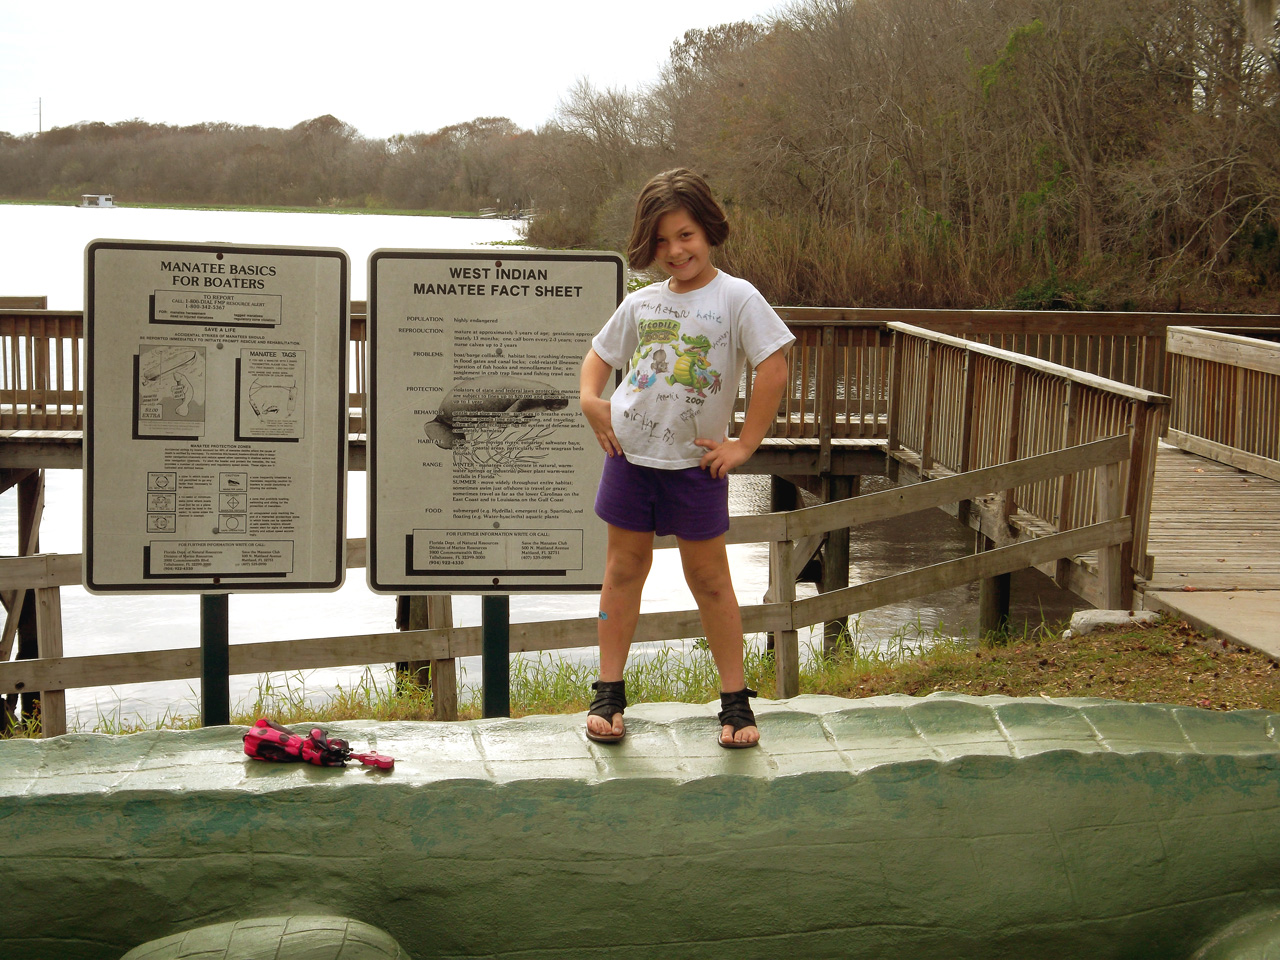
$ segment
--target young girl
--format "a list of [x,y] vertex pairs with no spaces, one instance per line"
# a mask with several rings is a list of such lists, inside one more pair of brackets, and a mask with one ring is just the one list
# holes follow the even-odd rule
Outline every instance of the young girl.
[[[724,536],[728,529],[728,473],[751,457],[772,424],[787,381],[786,352],[795,338],[751,283],[727,275],[712,264],[710,251],[729,235],[725,215],[701,177],[683,168],[656,175],[639,194],[627,255],[632,269],[644,269],[656,262],[668,278],[628,296],[593,341],[581,372],[581,407],[607,457],[594,509],[608,525],[606,564],[599,612],[600,678],[587,720],[587,737],[598,742],[616,742],[624,737],[623,711],[627,704],[622,673],[638,621],[642,589],[651,565],[654,535],[676,535],[685,577],[699,609],[702,625],[722,682],[719,745],[731,748],[753,747],[760,740],[744,677],[741,615],[731,581]],[[756,368],[751,400],[738,438],[726,438],[744,362]],[[614,372],[630,363],[630,373],[607,400],[600,395]]]

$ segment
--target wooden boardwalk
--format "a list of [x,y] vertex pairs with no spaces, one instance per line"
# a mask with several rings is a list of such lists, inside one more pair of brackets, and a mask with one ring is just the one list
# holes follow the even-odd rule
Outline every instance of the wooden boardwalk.
[[1162,444],[1156,462],[1148,550],[1155,560],[1152,579],[1144,585],[1145,591],[1219,591],[1280,590],[1280,482],[1250,473]]

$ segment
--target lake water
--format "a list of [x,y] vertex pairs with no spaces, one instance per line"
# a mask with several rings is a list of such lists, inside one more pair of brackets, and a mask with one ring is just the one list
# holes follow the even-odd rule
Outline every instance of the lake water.
[[[352,299],[367,298],[367,255],[379,248],[463,249],[519,239],[519,224],[513,221],[308,213],[264,213],[129,209],[93,210],[68,207],[0,204],[0,296],[47,295],[50,309],[83,309],[83,249],[93,239],[212,242],[342,248],[352,259]],[[65,656],[199,646],[198,596],[90,596],[78,586],[61,590]],[[394,630],[395,601],[368,591],[362,570],[351,570],[343,588],[331,594],[233,594],[228,604],[231,643],[353,635]],[[972,534],[938,510],[898,520],[866,525],[852,532],[849,581],[857,583],[971,553]],[[68,690],[68,727],[91,730],[100,716],[151,722],[165,715],[198,713],[198,680]],[[884,642],[907,629],[927,636],[936,631],[972,634],[976,628],[976,584],[863,614],[858,629],[871,642]],[[46,506],[41,531],[42,553],[80,553],[82,549],[81,471],[72,470],[46,471]],[[1014,576],[1013,620],[1018,624],[1065,617],[1082,603],[1033,571]],[[264,682],[321,697],[339,685],[350,689],[367,674],[363,667],[298,672],[271,677],[231,677],[232,705],[252,697]],[[658,551],[642,600],[643,613],[694,608],[674,550]],[[598,602],[594,594],[512,596],[511,621],[524,622],[595,616]],[[736,591],[742,604],[759,603],[767,586],[767,546],[741,545],[729,547]],[[733,477],[730,509],[737,515],[768,510],[768,480],[760,477]],[[348,537],[365,537],[365,474],[353,472],[348,489]],[[0,496],[0,554],[17,554],[16,491]],[[464,627],[480,623],[480,597],[454,596],[455,623]],[[479,659],[460,660],[463,687],[479,685]],[[553,655],[594,660],[593,649]],[[632,656],[643,656],[657,645],[638,644]],[[863,484],[866,493],[885,482],[872,477]],[[374,678],[385,683],[388,668],[374,667]],[[813,587],[802,583],[799,595],[812,595]],[[801,635],[802,644],[815,642],[807,632]]]

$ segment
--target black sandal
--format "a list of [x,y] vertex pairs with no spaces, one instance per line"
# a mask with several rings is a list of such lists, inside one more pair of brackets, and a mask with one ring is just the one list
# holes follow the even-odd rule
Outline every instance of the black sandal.
[[723,740],[723,726],[731,725],[735,734],[745,727],[757,725],[755,716],[749,704],[749,698],[758,696],[757,692],[744,687],[742,690],[727,693],[721,692],[721,702],[722,708],[718,715],[721,730],[717,735],[717,743],[724,748],[733,749],[744,749],[757,746],[759,741],[750,742],[728,741]]
[[[612,726],[614,715],[624,712],[627,702],[625,692],[625,681],[608,682],[598,681],[591,685],[597,693],[588,710],[588,716],[602,717]],[[611,731],[606,734],[595,733],[588,724],[586,734],[589,740],[601,743],[615,743],[623,739],[625,732],[615,734]]]

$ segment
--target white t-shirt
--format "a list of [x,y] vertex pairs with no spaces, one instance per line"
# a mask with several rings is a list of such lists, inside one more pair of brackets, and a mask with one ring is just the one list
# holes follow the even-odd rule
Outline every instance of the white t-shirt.
[[795,339],[779,316],[751,283],[719,271],[709,284],[683,295],[669,290],[669,280],[642,288],[627,297],[591,343],[596,353],[616,370],[631,365],[628,374],[611,396],[612,428],[628,460],[634,464],[662,469],[681,469],[698,465],[706,450],[693,444],[696,438],[721,440],[726,434],[745,363],[758,364],[778,350],[788,347]]

